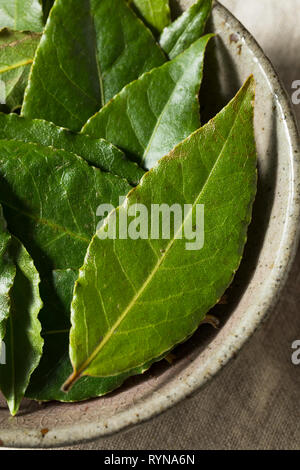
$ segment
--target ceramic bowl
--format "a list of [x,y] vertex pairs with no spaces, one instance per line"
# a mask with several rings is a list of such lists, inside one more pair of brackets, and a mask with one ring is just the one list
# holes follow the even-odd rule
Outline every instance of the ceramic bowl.
[[[285,282],[295,253],[299,220],[299,141],[295,123],[288,99],[270,63],[249,33],[225,8],[216,2],[208,29],[217,35],[208,51],[205,69],[205,79],[202,89],[202,118],[209,119],[229,101],[250,74],[254,74],[256,85],[255,129],[259,159],[258,170],[259,174],[258,191],[244,259],[233,284],[228,293],[228,304],[216,306],[213,313],[221,318],[221,328],[215,332],[211,327],[203,327],[187,342],[176,349],[176,360],[171,366],[165,361],[155,365],[144,375],[128,380],[121,389],[105,397],[77,404],[48,403],[43,405],[25,401],[17,417],[11,418],[2,400],[0,404],[0,445],[18,447],[47,447],[67,445],[104,436],[152,417],[188,396],[214,376],[238,351],[272,309]],[[193,2],[176,2],[178,9],[187,7]]]

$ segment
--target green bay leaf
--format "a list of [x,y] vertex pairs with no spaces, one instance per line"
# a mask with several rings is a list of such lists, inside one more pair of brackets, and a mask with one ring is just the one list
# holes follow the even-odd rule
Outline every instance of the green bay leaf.
[[35,58],[22,110],[24,116],[48,120],[75,131],[80,130],[86,121],[127,84],[145,72],[165,62],[166,58],[151,33],[135,15],[124,0],[71,0],[56,0],[53,7]]
[[39,0],[0,0],[0,28],[6,27],[20,31],[25,31],[41,32],[43,29],[43,13],[41,3]]
[[0,204],[0,355],[1,353],[2,341],[5,335],[6,327],[6,323],[9,316],[10,306],[10,293],[15,279],[16,271],[15,263],[10,255],[11,236],[7,230],[7,225],[3,215],[3,210]]
[[13,237],[10,247],[10,254],[16,266],[16,274],[13,285],[10,291],[10,309],[6,327],[6,333],[4,338],[6,353],[6,363],[0,365],[0,388],[7,401],[11,414],[15,415],[19,408],[20,403],[24,395],[32,373],[37,366],[42,355],[43,341],[41,335],[41,325],[38,318],[38,315],[42,307],[42,303],[39,292],[39,286],[40,280],[39,275],[30,256],[20,241]]
[[43,355],[39,365],[33,374],[28,388],[26,392],[26,397],[40,401],[50,401],[55,400],[65,402],[81,401],[94,397],[98,397],[106,394],[119,387],[130,376],[140,374],[149,368],[150,364],[146,364],[134,370],[115,376],[104,378],[84,377],[80,379],[68,393],[64,393],[61,389],[62,385],[73,371],[68,352],[69,344],[70,316],[70,309],[72,298],[74,285],[78,275],[78,271],[67,269],[69,270],[53,271],[52,276],[42,282],[41,291],[43,298],[47,299],[44,303],[44,307],[40,313],[40,317],[43,327],[42,335],[44,339]]
[[132,188],[127,181],[114,175],[102,171],[89,165],[81,158],[71,153],[35,144],[16,141],[8,141],[0,140],[0,201],[3,205],[4,214],[7,221],[9,230],[20,239],[30,253],[41,275],[53,269],[79,268],[82,264],[86,250],[99,222],[96,212],[98,206],[103,203],[118,205],[119,196],[125,196],[128,192]]
[[126,159],[124,153],[110,143],[102,139],[96,139],[80,134],[74,133],[66,129],[55,126],[53,123],[43,120],[26,118],[13,114],[7,115],[0,112],[0,140],[15,140],[32,143],[35,143],[68,151],[80,156],[90,164],[103,170],[127,179],[130,184],[136,185],[144,174],[144,172],[137,164]]
[[139,13],[146,23],[152,27],[155,31],[160,32],[167,26],[169,25],[171,20],[170,13],[169,0],[131,0],[129,3],[134,5]]
[[[95,232],[97,223],[96,210],[99,204],[104,203],[118,204],[119,196],[125,196],[131,187],[125,180],[90,166],[78,156],[65,151],[30,143],[0,140],[0,173],[1,177],[0,198],[3,202],[9,228],[20,236],[32,255],[42,275],[41,295],[45,305],[41,313],[41,321],[45,335],[45,349],[42,362],[35,375],[40,388],[39,399],[46,393],[46,398],[52,394],[52,399],[61,399],[60,387],[69,374],[71,366],[68,356],[69,304],[63,311],[63,316],[59,316],[64,300],[63,296],[73,291],[74,279],[69,277],[63,282],[50,283],[46,289],[50,271],[54,267],[65,268],[81,266],[90,240]],[[91,386],[84,394],[85,386],[78,386],[67,401],[79,400],[105,393],[120,385],[128,374],[123,377]],[[67,331],[64,336],[48,334],[49,328],[57,330],[62,328]],[[48,385],[43,389],[42,384],[44,377],[44,364],[46,364]]]
[[[153,169],[144,176],[140,184],[130,192],[123,205],[108,217],[106,224],[116,216],[117,223],[126,216],[128,209],[141,202],[147,207],[149,216],[153,204],[190,204],[191,206],[179,228],[170,239],[102,239],[96,234],[92,240],[75,286],[71,312],[70,356],[74,371],[64,386],[64,390],[69,390],[79,377],[86,376],[106,377],[123,373],[154,359],[189,337],[197,328],[210,308],[215,305],[231,282],[240,263],[246,239],[247,229],[251,219],[252,205],[256,191],[256,150],[253,125],[254,81],[251,76],[234,99],[211,121],[180,144]],[[179,229],[185,229],[188,223],[197,224],[196,212],[198,204],[203,204],[205,209],[204,226],[205,240],[201,250],[186,250],[187,240],[178,238]],[[99,233],[103,236],[107,227],[103,226]]]
[[83,133],[96,137],[104,138],[121,148],[129,156],[146,169],[153,167],[159,159],[168,153],[177,144],[200,127],[198,95],[202,79],[205,48],[212,35],[207,35],[197,41],[188,49],[173,60],[145,74],[137,80],[128,85],[104,107],[86,123],[82,130]]
[[212,8],[212,0],[197,0],[194,4],[172,23],[163,30],[159,41],[162,48],[168,55],[170,59],[172,59],[181,53],[200,37],[203,35],[206,23]]
[[21,107],[23,101],[24,93],[28,80],[30,69],[33,62],[35,51],[39,43],[41,35],[37,33],[13,31],[5,28],[0,31],[0,102],[7,105],[9,109],[14,110]]

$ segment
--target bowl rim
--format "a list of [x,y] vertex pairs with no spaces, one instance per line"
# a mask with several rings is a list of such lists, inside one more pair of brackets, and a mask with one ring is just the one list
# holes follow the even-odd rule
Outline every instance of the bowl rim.
[[[238,31],[244,42],[262,64],[273,89],[274,94],[281,108],[291,145],[291,170],[293,174],[293,183],[290,189],[289,208],[294,215],[288,218],[283,236],[285,240],[284,249],[285,256],[282,260],[281,269],[273,269],[263,304],[258,307],[253,308],[247,316],[247,326],[243,325],[243,334],[230,340],[219,349],[219,360],[215,360],[205,371],[205,363],[202,367],[201,373],[197,374],[198,369],[195,369],[194,374],[183,378],[176,377],[173,382],[173,389],[164,388],[163,392],[153,394],[141,403],[121,412],[109,419],[109,424],[104,425],[95,423],[81,424],[74,424],[54,430],[54,429],[42,438],[28,430],[8,430],[5,439],[5,447],[56,447],[84,442],[102,438],[147,420],[161,413],[196,391],[221,370],[236,354],[249,339],[276,304],[281,290],[285,284],[294,260],[298,244],[300,229],[300,196],[297,184],[300,180],[300,141],[297,124],[290,100],[275,70],[257,42],[244,26],[237,20],[231,12],[215,0],[213,8],[218,11],[225,21],[234,31]],[[174,389],[174,381],[176,381],[176,386]]]

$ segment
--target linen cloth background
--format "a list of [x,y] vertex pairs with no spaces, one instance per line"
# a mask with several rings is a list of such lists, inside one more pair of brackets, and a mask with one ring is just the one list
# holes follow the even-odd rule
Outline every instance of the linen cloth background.
[[[69,449],[103,449],[110,450],[127,449],[179,450],[208,449],[300,449],[300,366],[293,365],[291,361],[291,343],[300,337],[300,249],[293,269],[280,301],[268,320],[252,338],[234,360],[222,370],[220,374],[192,397],[180,403],[163,414],[143,424],[113,436],[86,444],[67,448]],[[220,0],[246,27],[257,40],[273,63],[289,94],[293,92],[291,85],[294,80],[300,80],[300,0]],[[300,104],[295,109],[300,126]]]

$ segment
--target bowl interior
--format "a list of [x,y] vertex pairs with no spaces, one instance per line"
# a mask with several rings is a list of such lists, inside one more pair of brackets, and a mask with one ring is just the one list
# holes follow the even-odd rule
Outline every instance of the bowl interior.
[[[176,359],[171,366],[166,361],[156,364],[143,376],[131,378],[117,391],[105,397],[77,404],[63,404],[55,403],[39,404],[25,400],[17,417],[12,418],[0,397],[0,445],[26,447],[62,445],[106,435],[138,422],[160,412],[190,393],[209,379],[240,347],[256,328],[272,305],[285,279],[294,251],[299,208],[295,190],[299,169],[297,161],[298,143],[297,133],[285,96],[270,65],[251,37],[224,8],[216,3],[208,29],[217,34],[208,48],[204,81],[201,92],[202,122],[206,121],[219,111],[234,95],[248,76],[254,74],[256,81],[255,129],[259,159],[258,170],[259,175],[257,195],[244,258],[236,277],[226,296],[226,303],[216,306],[211,312],[220,319],[222,327],[216,332],[211,326],[205,325],[187,342],[176,349]],[[185,8],[194,2],[173,2],[179,8]]]

